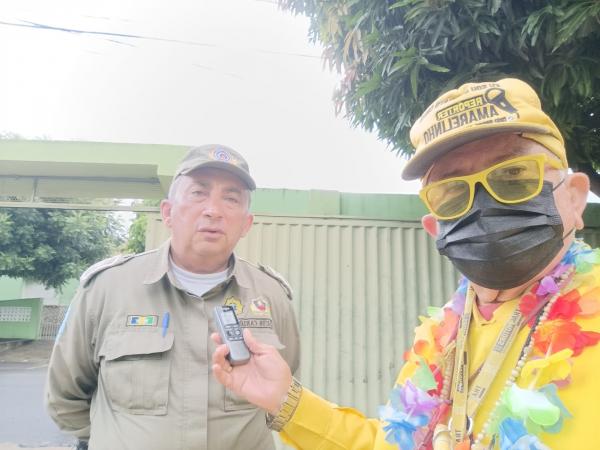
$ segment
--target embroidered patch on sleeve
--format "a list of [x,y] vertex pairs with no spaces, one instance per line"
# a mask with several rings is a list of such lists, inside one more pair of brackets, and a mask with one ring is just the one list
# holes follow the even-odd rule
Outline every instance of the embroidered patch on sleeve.
[[266,317],[270,317],[270,306],[266,301],[259,297],[259,298],[255,299],[250,302],[250,309],[253,314],[254,315]]
[[224,305],[226,306],[230,306],[235,308],[235,311],[236,315],[240,316],[243,312],[243,305],[240,299],[237,298],[233,296],[232,296],[225,298]]

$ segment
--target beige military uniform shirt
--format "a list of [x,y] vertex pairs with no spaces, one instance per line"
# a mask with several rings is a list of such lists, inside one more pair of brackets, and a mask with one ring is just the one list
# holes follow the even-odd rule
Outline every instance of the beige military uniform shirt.
[[216,345],[208,337],[215,329],[212,312],[216,305],[229,304],[235,306],[242,326],[251,328],[257,339],[276,346],[295,373],[299,365],[299,341],[297,325],[291,303],[291,291],[285,282],[267,268],[258,268],[232,255],[229,278],[200,297],[188,293],[179,286],[168,268],[169,242],[157,250],[134,256],[120,257],[95,265],[83,275],[80,287],[57,338],[50,363],[46,391],[46,402],[49,413],[61,429],[89,442],[89,449],[192,450],[241,450],[253,449],[268,450],[274,448],[271,432],[266,428],[264,412],[226,390],[211,375],[211,357]]

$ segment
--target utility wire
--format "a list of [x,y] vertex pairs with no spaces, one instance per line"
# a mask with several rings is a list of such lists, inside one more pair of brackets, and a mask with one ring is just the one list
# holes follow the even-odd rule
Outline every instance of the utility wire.
[[[23,20],[22,23],[0,21],[0,25],[4,26],[21,27],[39,30],[64,32],[73,34],[106,36],[111,37],[136,39],[156,41],[214,48],[224,49],[225,47],[214,44],[190,41],[164,38],[149,36],[130,34],[91,30],[84,30],[52,26]],[[250,50],[262,53],[277,55],[290,56],[317,59],[322,59],[319,56],[301,53],[285,52],[251,48]]]

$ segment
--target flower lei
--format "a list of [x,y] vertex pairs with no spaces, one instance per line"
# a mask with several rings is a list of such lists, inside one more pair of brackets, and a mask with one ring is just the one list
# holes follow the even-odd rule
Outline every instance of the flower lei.
[[[531,317],[528,324],[532,329],[533,352],[522,368],[518,382],[504,390],[490,419],[487,433],[499,441],[501,450],[531,449],[540,450],[548,449],[536,436],[542,431],[552,433],[560,432],[564,419],[572,417],[559,398],[557,390],[569,384],[573,357],[580,355],[585,347],[597,344],[600,340],[600,333],[585,331],[575,322],[575,318],[596,315],[600,310],[600,249],[593,250],[580,240],[575,240],[557,267],[520,298],[519,307],[524,317]],[[388,404],[379,408],[379,417],[385,424],[386,440],[404,450],[431,448],[431,435],[434,427],[449,411],[448,390],[441,367],[444,359],[443,350],[455,339],[459,320],[464,308],[468,282],[463,276],[451,301],[442,308],[428,308],[428,317],[420,317],[422,324],[417,326],[414,347],[404,355],[406,362],[400,373],[400,379],[405,380],[404,384],[397,384],[391,392]],[[537,312],[549,297],[558,293],[557,278],[574,268],[576,274],[568,285],[569,291],[557,297],[550,307],[546,320],[536,323]],[[584,293],[583,285],[591,285],[592,289]]]

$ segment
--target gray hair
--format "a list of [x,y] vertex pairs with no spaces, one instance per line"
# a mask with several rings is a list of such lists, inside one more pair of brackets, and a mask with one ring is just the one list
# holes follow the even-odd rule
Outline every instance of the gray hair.
[[176,197],[178,193],[179,185],[181,184],[182,176],[180,175],[174,178],[169,188],[167,199],[170,201],[175,201]]

